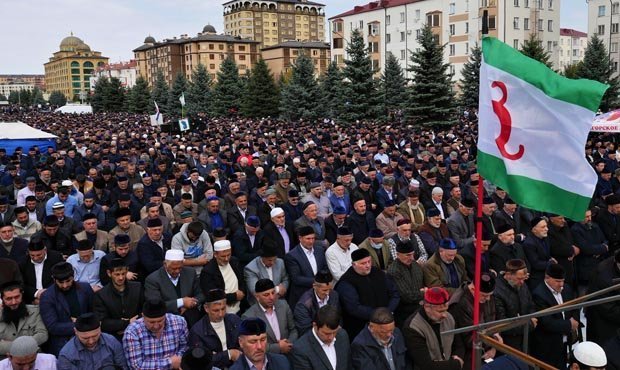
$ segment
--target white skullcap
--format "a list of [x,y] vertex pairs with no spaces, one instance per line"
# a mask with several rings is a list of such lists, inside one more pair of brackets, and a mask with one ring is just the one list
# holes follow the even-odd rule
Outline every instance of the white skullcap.
[[11,344],[9,352],[12,356],[21,357],[28,356],[37,353],[39,348],[37,343],[35,339],[31,336],[20,336],[14,340]]
[[573,353],[576,360],[585,365],[590,367],[599,368],[605,367],[607,364],[607,358],[605,352],[597,343],[585,341],[577,344],[574,348]]
[[412,179],[411,179],[409,183],[409,186],[415,187],[419,187],[420,184],[418,180]]
[[165,260],[170,261],[183,261],[184,259],[184,252],[181,250],[175,249],[171,249],[166,251],[165,256]]
[[444,192],[442,188],[438,187],[434,187],[432,190],[432,195],[439,194],[443,194],[443,192]]
[[294,164],[295,163],[300,163],[300,158],[296,157],[293,159]]
[[64,180],[61,182],[61,186],[68,187],[74,186],[73,185],[73,184],[71,180]]
[[283,209],[279,207],[274,207],[270,212],[270,217],[272,218],[283,213],[284,213],[284,211]]
[[214,251],[224,251],[232,248],[231,247],[230,241],[226,240],[219,240],[214,243]]

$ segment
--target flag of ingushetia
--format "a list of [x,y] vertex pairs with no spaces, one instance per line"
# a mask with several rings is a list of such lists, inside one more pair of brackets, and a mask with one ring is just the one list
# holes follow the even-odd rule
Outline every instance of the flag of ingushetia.
[[575,220],[583,220],[597,182],[597,175],[585,158],[584,148],[594,117],[607,86],[598,82],[587,80],[572,80],[558,75],[541,63],[525,56],[516,50],[494,38],[486,37],[483,41],[483,60],[480,71],[478,164],[480,174],[494,184],[506,190],[517,203],[535,210],[556,213]]

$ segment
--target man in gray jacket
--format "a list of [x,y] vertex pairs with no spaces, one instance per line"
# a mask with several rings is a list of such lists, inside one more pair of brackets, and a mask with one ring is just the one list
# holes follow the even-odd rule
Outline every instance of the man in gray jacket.
[[252,318],[258,318],[264,321],[267,325],[267,352],[274,353],[288,354],[292,351],[294,343],[298,337],[297,330],[294,323],[293,314],[286,301],[282,300],[276,298],[275,287],[274,283],[268,279],[261,279],[256,282],[255,287],[255,295],[257,302],[248,309],[242,316],[243,319]]
[[197,275],[199,275],[204,265],[213,258],[213,248],[210,237],[200,221],[194,221],[190,223],[182,225],[179,232],[173,236],[171,243],[171,249],[182,250],[184,254],[183,266],[191,267],[195,270]]
[[277,257],[277,248],[271,240],[265,242],[259,256],[246,265],[244,269],[244,275],[248,290],[248,299],[251,304],[255,303],[254,290],[256,282],[262,279],[268,279],[274,282],[276,294],[279,299],[285,299],[289,284],[289,278],[285,268],[283,259]]

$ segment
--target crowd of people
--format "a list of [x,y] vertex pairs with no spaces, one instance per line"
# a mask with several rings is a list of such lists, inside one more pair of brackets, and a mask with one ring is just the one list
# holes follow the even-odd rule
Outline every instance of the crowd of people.
[[[479,239],[482,247],[480,322],[516,317],[568,302],[575,297],[608,288],[620,278],[620,171],[613,135],[594,136],[584,151],[600,178],[590,208],[579,223],[518,205],[504,190],[480,178],[475,167],[477,125],[474,112],[464,116],[458,125],[438,130],[376,122],[335,123],[331,121],[286,123],[275,120],[222,119],[205,121],[180,135],[151,126],[146,117],[121,113],[67,115],[30,111],[0,112],[0,121],[20,121],[58,136],[55,147],[21,147],[10,153],[0,147],[0,356],[0,369],[290,369],[339,370],[472,369],[472,333],[440,334],[473,324],[475,252]],[[587,326],[579,311],[569,310],[523,323],[530,333],[528,347],[522,326],[493,334],[495,339],[560,369],[620,369],[620,305],[617,301],[586,309]],[[525,362],[482,345],[483,369],[527,369]],[[475,215],[479,202],[482,206],[482,235],[476,233]]]

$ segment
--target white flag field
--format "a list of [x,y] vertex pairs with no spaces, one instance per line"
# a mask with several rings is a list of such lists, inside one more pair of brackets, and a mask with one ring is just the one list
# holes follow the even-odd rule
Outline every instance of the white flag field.
[[585,158],[584,149],[594,117],[607,86],[591,80],[571,80],[557,74],[541,63],[523,55],[511,47],[494,38],[486,37],[483,41],[483,60],[480,73],[478,164],[480,175],[506,190],[517,203],[536,210],[556,213],[575,220],[583,220],[597,182],[597,175]]
[[596,116],[592,124],[592,132],[620,132],[620,110],[615,110],[607,113]]

